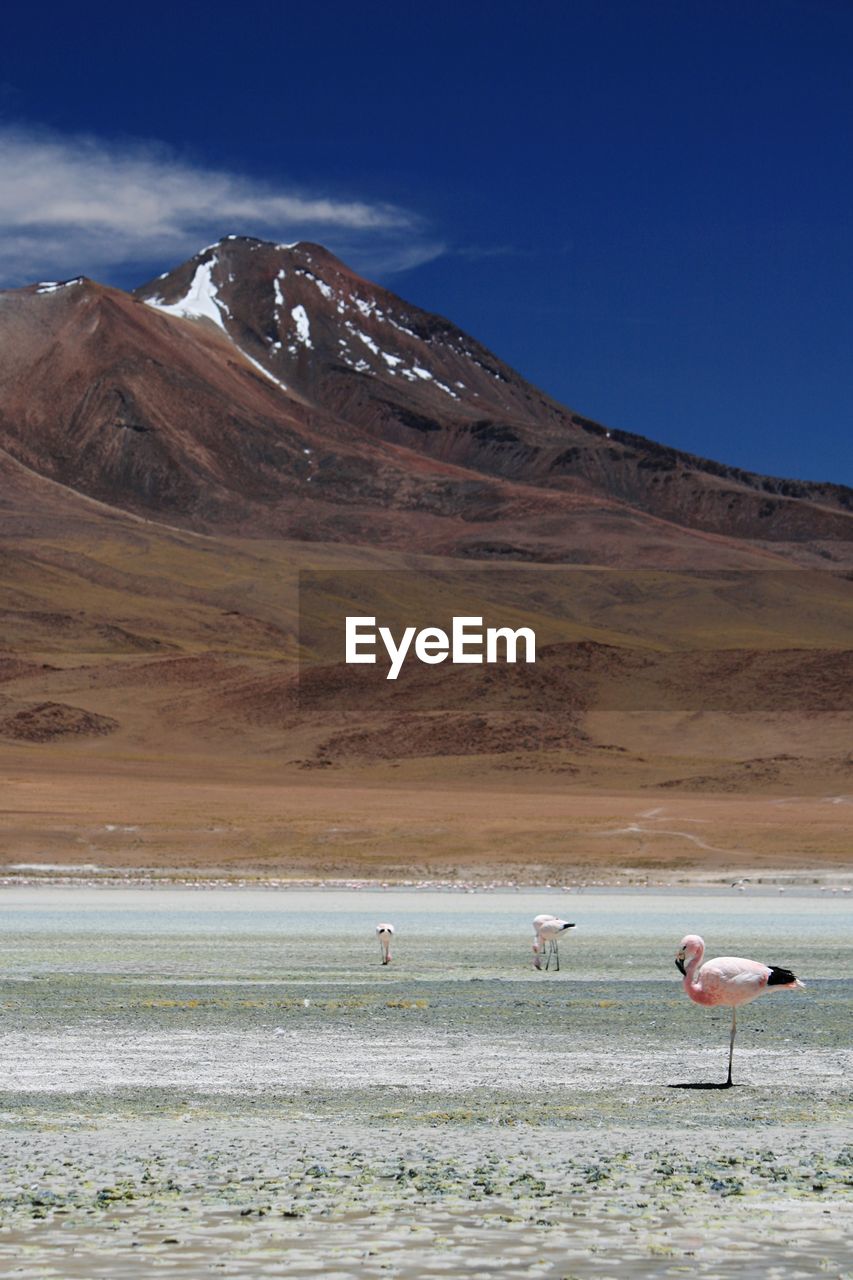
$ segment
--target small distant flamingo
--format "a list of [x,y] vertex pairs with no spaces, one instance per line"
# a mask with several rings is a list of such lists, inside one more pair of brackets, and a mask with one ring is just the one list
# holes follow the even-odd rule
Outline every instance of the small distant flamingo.
[[389,923],[379,923],[376,927],[376,934],[379,940],[383,966],[389,964],[392,958],[390,949],[391,939],[394,934],[394,926]]
[[682,940],[675,959],[676,966],[684,977],[683,986],[690,999],[699,1004],[709,1006],[722,1005],[732,1007],[732,1022],[727,1081],[724,1087],[731,1087],[733,1053],[736,1030],[736,1008],[755,999],[770,990],[803,988],[804,984],[789,970],[738,957],[720,957],[701,964],[705,949],[704,939],[696,935],[687,935]]
[[566,930],[575,927],[574,923],[570,923],[549,914],[543,914],[536,917],[533,922],[534,934],[533,950],[534,956],[534,968],[541,969],[541,956],[544,951],[546,956],[545,971],[549,969],[552,956],[555,960],[555,970],[560,971],[559,953],[557,942],[558,936]]

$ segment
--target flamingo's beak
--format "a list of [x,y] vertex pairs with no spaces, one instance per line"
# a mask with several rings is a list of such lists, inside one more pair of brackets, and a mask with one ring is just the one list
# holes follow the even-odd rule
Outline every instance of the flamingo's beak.
[[678,953],[675,959],[675,965],[683,976],[686,972],[684,961],[684,951]]

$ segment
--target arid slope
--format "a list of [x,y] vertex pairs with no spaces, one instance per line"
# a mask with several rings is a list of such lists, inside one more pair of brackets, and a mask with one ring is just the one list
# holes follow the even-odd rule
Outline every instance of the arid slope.
[[[750,475],[602,427],[555,404],[456,327],[359,278],[320,248],[227,239],[132,296],[85,280],[0,294],[0,749],[5,781],[0,856],[13,860],[289,867],[328,872],[547,868],[713,863],[822,866],[844,856],[851,773],[850,651],[853,620],[850,490]],[[337,574],[335,597],[397,621],[426,608],[440,584],[444,609],[487,616],[496,609],[536,627],[542,647],[535,670],[419,671],[392,687],[377,670],[354,682],[300,628],[299,573],[307,569]]]

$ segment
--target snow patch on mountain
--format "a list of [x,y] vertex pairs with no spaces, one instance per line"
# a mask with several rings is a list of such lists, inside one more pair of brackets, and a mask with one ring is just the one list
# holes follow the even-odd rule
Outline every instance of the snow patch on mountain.
[[411,337],[417,337],[413,330],[400,323],[390,316],[386,317],[390,324],[399,331]]
[[367,335],[360,331],[355,331],[356,335],[368,348],[374,355],[380,355],[380,349],[376,343]]
[[334,290],[327,283],[310,271],[298,268],[294,274],[301,276],[311,281],[326,300],[330,300],[334,295]]
[[288,390],[286,384],[278,379],[256,360],[242,349],[234,344],[236,348],[245,359],[270,381],[284,391]]
[[187,294],[179,302],[167,304],[160,296],[145,300],[147,305],[169,314],[187,318],[208,318],[225,331],[223,315],[229,314],[227,308],[218,295],[217,288],[212,278],[212,270],[215,263],[215,259],[202,263],[197,267]]
[[297,337],[300,342],[311,350],[313,346],[310,336],[310,324],[309,319],[304,307],[301,304],[296,306],[292,309],[291,314],[296,326]]
[[74,285],[82,283],[82,277],[78,277],[65,281],[55,282],[51,281],[47,282],[42,282],[37,285],[36,292],[39,294],[49,294]]

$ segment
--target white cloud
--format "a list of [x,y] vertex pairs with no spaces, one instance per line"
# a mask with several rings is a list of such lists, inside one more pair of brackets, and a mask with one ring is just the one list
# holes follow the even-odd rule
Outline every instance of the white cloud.
[[444,248],[426,236],[420,219],[404,209],[388,204],[334,198],[188,162],[160,145],[138,142],[115,144],[92,137],[68,137],[22,129],[0,128],[0,281],[17,285],[38,278],[112,274],[137,266],[166,268],[226,233],[251,234],[281,241],[316,239],[362,266],[368,263],[380,274],[403,270],[437,256]]

